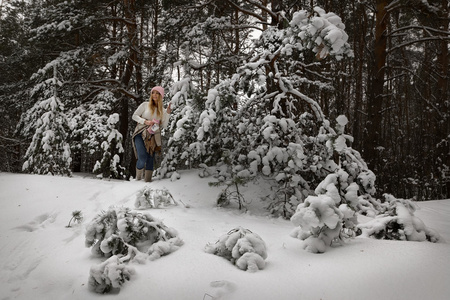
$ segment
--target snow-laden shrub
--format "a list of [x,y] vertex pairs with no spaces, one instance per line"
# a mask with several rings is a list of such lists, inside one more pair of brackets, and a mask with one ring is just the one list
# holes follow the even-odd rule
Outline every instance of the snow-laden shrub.
[[154,218],[149,214],[143,214],[131,211],[129,208],[115,208],[113,207],[97,216],[88,224],[85,237],[85,245],[91,248],[92,253],[109,259],[98,265],[91,267],[89,282],[89,289],[98,293],[106,293],[118,288],[134,273],[133,269],[123,264],[126,262],[135,261],[142,264],[146,259],[154,260],[173,252],[183,245],[183,241],[178,236],[177,232],[173,229],[166,226],[161,221]]
[[[227,206],[233,201],[237,202],[239,209],[245,208],[245,205],[249,203],[244,197],[244,196],[240,189],[241,187],[246,185],[252,178],[251,174],[240,166],[239,165],[233,166],[230,161],[230,151],[224,151],[222,155],[222,162],[216,165],[216,171],[213,176],[218,180],[215,182],[209,182],[209,186],[226,186],[218,195],[216,204],[219,207]],[[205,175],[205,168],[200,173]]]
[[[437,242],[441,240],[439,234],[425,225],[414,213],[418,206],[410,200],[397,199],[391,195],[384,194],[385,199],[383,203],[375,199],[370,195],[357,195],[361,187],[354,183],[347,186],[346,181],[347,173],[341,169],[338,173],[328,175],[318,186],[315,191],[316,195],[307,197],[304,203],[299,204],[295,213],[290,220],[297,226],[290,235],[304,241],[304,249],[314,253],[324,253],[328,247],[334,245],[341,245],[344,239],[361,234],[366,237],[374,237],[380,239],[387,239],[417,241],[426,241]],[[365,224],[358,224],[357,217],[359,213],[374,218]]]
[[167,188],[159,189],[153,189],[149,186],[145,186],[145,187],[139,190],[136,196],[135,207],[137,209],[161,208],[170,206],[177,205],[173,197]]
[[342,227],[342,220],[344,216],[344,212],[340,211],[333,199],[327,195],[321,195],[317,196],[309,196],[303,203],[298,206],[296,213],[292,216],[291,220],[294,224],[299,227],[292,235],[305,241],[304,248],[309,251],[315,253],[321,253],[325,252],[327,246],[329,246],[335,241],[339,241],[340,231]]
[[250,272],[255,272],[264,268],[265,266],[265,260],[267,257],[267,252],[265,243],[259,235],[241,227],[237,227],[220,237],[218,241],[214,244],[207,244],[205,247],[205,252],[224,257],[229,260],[241,270],[247,270]]
[[326,251],[326,248],[335,244],[341,245],[344,238],[353,237],[359,233],[357,217],[357,213],[362,210],[361,202],[365,203],[362,196],[358,196],[358,192],[362,188],[355,182],[349,183],[347,179],[351,176],[344,169],[339,169],[334,173],[329,175],[318,185],[314,191],[315,195],[308,196],[303,203],[299,204],[294,215],[290,218],[294,225],[299,226],[290,234],[294,237],[304,240],[304,248],[309,251],[315,253],[322,253]]
[[[139,213],[131,211],[129,208],[115,208],[113,207],[95,217],[86,228],[85,243],[87,247],[91,247],[92,252],[101,256],[108,257],[115,255],[122,255],[126,256],[121,260],[133,260],[142,261],[146,257],[153,258],[168,254],[178,249],[183,243],[175,229],[167,227],[162,221],[158,220],[147,213]],[[151,246],[158,243],[158,246]]]
[[89,290],[98,293],[106,293],[110,292],[114,290],[119,290],[122,285],[127,281],[130,280],[131,276],[135,273],[133,269],[126,265],[120,260],[118,256],[114,255],[109,258],[105,261],[97,265],[92,266],[90,270],[90,274],[89,278],[88,283]]
[[374,237],[380,239],[414,241],[423,241],[438,242],[443,240],[438,233],[425,225],[421,219],[414,215],[414,212],[419,208],[416,204],[410,200],[406,199],[398,199],[389,194],[384,194],[385,202],[383,203],[387,208],[385,212],[374,217],[372,220],[358,226],[362,231],[362,235],[366,237]]

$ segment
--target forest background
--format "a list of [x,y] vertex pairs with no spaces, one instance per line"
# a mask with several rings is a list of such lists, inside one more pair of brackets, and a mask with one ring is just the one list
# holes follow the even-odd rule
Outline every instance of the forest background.
[[[177,132],[177,122],[187,116],[184,104],[189,102],[194,112],[190,117],[202,121],[211,90],[217,91],[246,65],[248,71],[256,53],[268,51],[282,42],[277,40],[277,34],[288,28],[295,13],[302,10],[315,14],[314,7],[318,6],[341,17],[348,39],[348,48],[343,56],[336,59],[321,51],[327,44],[318,42],[310,52],[272,55],[259,70],[263,70],[263,82],[241,75],[239,96],[221,103],[238,112],[241,99],[262,99],[266,110],[279,118],[287,115],[294,105],[296,114],[312,113],[311,131],[318,131],[322,121],[309,100],[313,99],[330,121],[344,114],[349,120],[345,133],[352,136],[348,141],[351,147],[359,152],[377,177],[377,192],[395,191],[396,196],[421,200],[450,198],[449,47],[449,4],[448,0],[300,1],[264,0],[140,1],[136,0],[96,1],[8,1],[2,0],[0,6],[0,167],[0,171],[66,174],[73,172],[99,172],[106,176],[127,178],[133,175],[135,163],[132,153],[130,136],[135,125],[130,116],[141,102],[146,101],[153,86],[162,84],[166,89],[165,104],[175,98],[172,126],[166,131],[166,141]],[[45,152],[46,142],[52,141],[52,151],[61,153],[60,161],[47,171],[32,170],[39,152]],[[277,72],[294,82],[297,90],[308,96],[307,101],[293,102],[283,92],[282,80],[274,76]],[[209,163],[214,163],[223,158],[222,147],[209,147]],[[194,167],[208,160],[199,160],[179,163],[178,168]],[[51,131],[39,130],[50,123],[54,124]],[[43,160],[55,159],[46,155]],[[113,160],[115,168],[108,168]]]

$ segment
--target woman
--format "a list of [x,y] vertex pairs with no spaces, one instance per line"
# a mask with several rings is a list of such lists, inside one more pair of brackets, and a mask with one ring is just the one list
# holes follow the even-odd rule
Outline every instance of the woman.
[[137,108],[132,117],[133,120],[137,122],[137,124],[132,137],[134,153],[137,159],[136,168],[136,180],[141,180],[144,176],[146,182],[151,182],[154,164],[155,151],[160,151],[161,143],[161,134],[160,129],[167,126],[169,119],[169,115],[171,112],[171,106],[170,102],[165,112],[163,109],[164,88],[160,86],[156,86],[152,88],[149,102],[144,102]]

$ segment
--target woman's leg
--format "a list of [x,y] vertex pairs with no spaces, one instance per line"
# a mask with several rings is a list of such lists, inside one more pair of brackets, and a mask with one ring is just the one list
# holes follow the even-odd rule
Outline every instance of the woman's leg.
[[149,155],[147,151],[146,150],[144,142],[141,135],[139,134],[137,135],[136,135],[134,139],[135,145],[137,152],[137,156],[136,168],[139,170],[145,169],[144,168]]
[[153,170],[154,166],[154,165],[155,151],[151,156],[148,152],[147,155],[146,164],[146,168],[144,169],[149,170]]

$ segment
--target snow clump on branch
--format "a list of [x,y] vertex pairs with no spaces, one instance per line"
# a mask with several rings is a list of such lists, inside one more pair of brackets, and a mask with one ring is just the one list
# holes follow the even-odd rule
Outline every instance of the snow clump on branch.
[[[300,50],[304,48],[312,48],[318,58],[322,59],[330,54],[336,57],[337,60],[342,59],[344,54],[349,56],[349,51],[348,36],[344,30],[345,26],[342,22],[341,18],[332,12],[327,13],[321,8],[315,6],[313,15],[305,10],[299,11],[295,13],[290,24],[290,29],[295,32],[302,42],[294,45]],[[286,43],[290,47],[292,47],[292,43]]]

